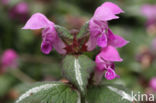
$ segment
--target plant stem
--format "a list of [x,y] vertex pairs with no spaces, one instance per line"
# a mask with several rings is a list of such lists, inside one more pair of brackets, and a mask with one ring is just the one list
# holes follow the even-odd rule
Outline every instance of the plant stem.
[[84,97],[81,93],[81,103],[86,103],[86,102],[85,95]]
[[27,83],[31,83],[36,81],[34,80],[23,72],[19,69],[14,69],[16,70],[11,70],[10,73],[14,76],[21,81]]

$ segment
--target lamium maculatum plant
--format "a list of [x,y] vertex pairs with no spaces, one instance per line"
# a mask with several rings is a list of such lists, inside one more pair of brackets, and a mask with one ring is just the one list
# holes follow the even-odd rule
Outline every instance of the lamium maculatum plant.
[[[44,15],[40,13],[36,13],[31,17],[23,28],[24,29],[32,29],[30,30],[42,29],[42,36],[41,51],[45,54],[49,54],[53,48],[61,55],[63,55],[62,70],[63,77],[69,81],[67,82],[39,82],[34,84],[28,88],[26,92],[25,92],[17,99],[16,103],[132,103],[133,99],[123,87],[118,85],[107,84],[102,82],[103,77],[109,80],[121,77],[115,72],[115,66],[114,62],[122,62],[123,60],[118,53],[117,48],[120,48],[124,46],[128,43],[125,39],[118,35],[114,34],[108,26],[108,22],[111,20],[120,18],[116,15],[125,12],[115,4],[110,2],[106,2],[98,7],[95,12],[92,18],[88,21],[81,27],[80,31],[74,30],[69,31],[64,27],[55,24],[51,21],[47,19]],[[100,50],[96,57],[95,61],[85,55],[84,53],[93,51],[96,47],[101,49]]]

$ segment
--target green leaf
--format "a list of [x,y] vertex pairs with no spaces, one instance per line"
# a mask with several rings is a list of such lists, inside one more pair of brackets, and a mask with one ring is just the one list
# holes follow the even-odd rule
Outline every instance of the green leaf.
[[79,34],[76,36],[79,38],[81,38],[88,35],[89,33],[89,28],[88,30],[89,22],[86,22],[81,28]]
[[55,25],[55,28],[58,34],[61,38],[64,38],[73,39],[73,37],[68,30],[64,27],[57,25]]
[[133,97],[132,99],[130,92],[129,94],[125,88],[124,90],[124,87],[120,85],[100,85],[98,86],[90,86],[87,93],[87,99],[88,103],[132,103],[133,99]]
[[1,75],[0,78],[0,97],[4,96],[10,89],[14,83],[15,81],[16,80],[9,75]]
[[80,97],[78,92],[74,90],[71,89],[68,85],[58,82],[42,82],[38,83],[34,83],[30,90],[29,88],[25,93],[20,96],[16,102],[17,103],[78,103],[80,101]]
[[86,89],[87,83],[88,85],[88,80],[90,76],[91,72],[92,72],[95,65],[95,64],[91,59],[84,55],[75,56],[71,55],[68,55],[64,58],[63,63],[63,71],[66,78],[76,86],[84,93]]

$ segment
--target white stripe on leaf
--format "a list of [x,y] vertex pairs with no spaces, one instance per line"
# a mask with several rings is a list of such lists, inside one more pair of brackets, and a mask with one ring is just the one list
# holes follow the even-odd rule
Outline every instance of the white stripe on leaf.
[[114,92],[121,96],[122,96],[122,100],[125,99],[129,101],[133,102],[133,98],[128,94],[124,91],[122,90],[120,90],[111,86],[108,86],[109,89]]
[[29,90],[19,97],[19,99],[15,102],[18,103],[24,99],[30,96],[32,95],[30,94],[35,94],[43,90],[47,90],[56,86],[61,85],[59,84],[46,84],[36,87],[33,88]]
[[81,90],[84,91],[83,86],[82,88],[83,84],[80,68],[81,70],[81,67],[79,63],[78,59],[75,59],[74,64],[75,70],[74,68],[75,72],[76,79],[79,85]]

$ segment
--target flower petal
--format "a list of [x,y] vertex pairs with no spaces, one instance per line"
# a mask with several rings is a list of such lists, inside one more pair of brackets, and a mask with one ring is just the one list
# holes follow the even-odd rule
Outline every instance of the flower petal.
[[108,46],[108,47],[101,49],[103,50],[99,53],[101,54],[97,54],[101,56],[101,58],[107,61],[114,62],[114,61],[119,62],[123,61],[122,60],[122,58],[120,58],[120,56],[117,50],[112,46]]
[[98,46],[103,48],[107,46],[107,40],[108,42],[107,35],[106,34],[102,34],[102,36],[99,36],[97,39],[97,44]]
[[40,13],[36,13],[33,15],[32,16],[28,21],[24,27],[21,29],[33,29],[31,30],[36,29],[46,28],[50,25],[53,26],[54,24],[54,23],[48,20],[43,14]]
[[110,29],[108,29],[108,35],[109,41],[109,45],[114,46],[116,48],[120,48],[124,46],[129,42],[122,37],[118,35],[114,35]]
[[115,14],[119,14],[124,12],[120,7],[115,4],[111,2],[104,2],[106,3],[102,4],[102,7],[111,9],[111,11]]
[[56,37],[56,38],[54,42],[53,41],[53,46],[56,50],[58,52],[61,54],[65,54],[66,52],[65,48],[66,46],[62,40],[57,36]]
[[94,14],[93,18],[97,20],[104,21],[108,21],[113,19],[117,19],[120,17],[116,16],[116,14],[123,13],[123,10],[119,8],[116,4],[109,2],[105,2],[105,3],[101,5],[101,6],[97,8]]
[[108,80],[112,80],[116,78],[117,77],[119,77],[115,72],[113,69],[109,68],[108,68],[107,72],[105,74],[105,78]]
[[118,19],[119,17],[113,14],[113,11],[112,13],[111,9],[108,8],[98,7],[95,12],[94,17],[93,15],[94,20],[104,21],[108,21],[114,19]]
[[128,43],[130,43],[122,37],[117,35],[115,35],[115,40],[111,41],[110,44],[115,47],[118,48],[120,48],[124,46]]
[[96,48],[97,42],[97,38],[93,36],[90,36],[90,37],[87,43],[86,44],[88,52],[89,51],[91,51]]
[[43,41],[41,45],[41,51],[45,54],[49,54],[51,52],[52,48],[52,43],[51,42]]

